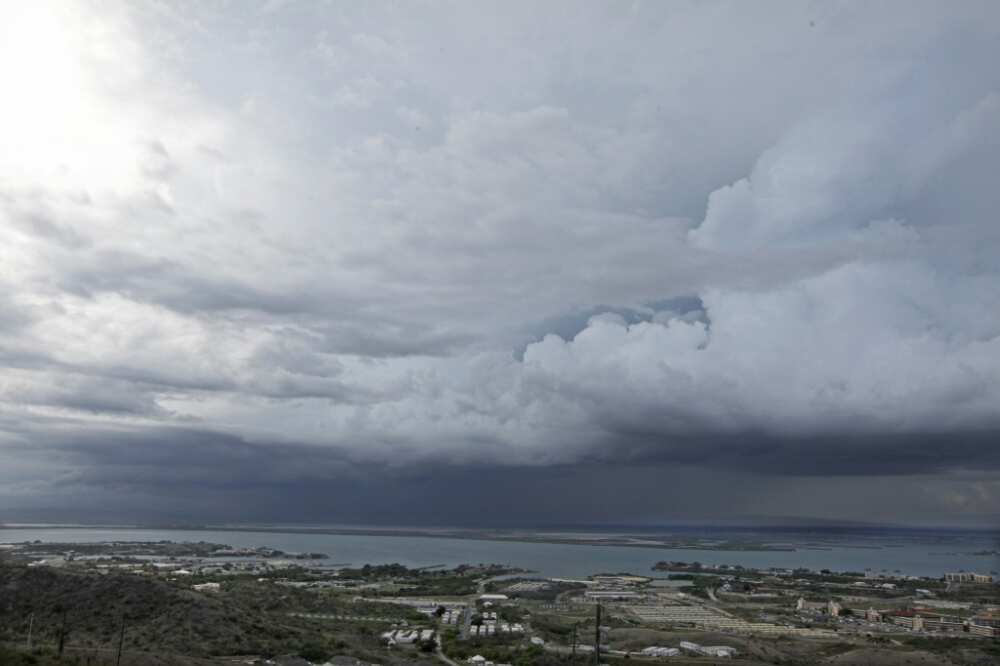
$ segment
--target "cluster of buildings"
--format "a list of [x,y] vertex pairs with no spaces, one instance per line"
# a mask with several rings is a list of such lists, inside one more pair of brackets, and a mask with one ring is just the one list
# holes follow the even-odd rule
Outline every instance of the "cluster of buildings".
[[623,575],[594,575],[588,582],[588,588],[583,595],[585,602],[598,603],[613,601],[638,601],[643,599],[644,595],[637,590],[639,586],[649,582],[649,578],[637,576]]
[[464,615],[464,609],[447,609],[443,615],[441,615],[440,619],[442,623],[451,625],[460,623]]
[[848,621],[855,619],[877,625],[892,625],[916,632],[963,633],[986,637],[1000,637],[1000,609],[989,609],[970,617],[946,613],[923,606],[908,608],[878,610],[871,607],[867,609],[844,609],[838,601],[810,602],[800,597],[795,608],[799,611],[825,612],[830,618],[842,618],[849,615]]
[[785,626],[764,622],[749,622],[741,618],[725,614],[712,607],[699,605],[668,605],[662,604],[631,605],[628,610],[642,622],[655,624],[664,623],[688,625],[709,630],[729,631],[750,634],[820,636],[829,633],[821,630]]
[[524,634],[524,626],[520,623],[509,623],[499,619],[496,612],[487,612],[482,615],[482,624],[478,625],[474,625],[470,627],[470,634],[477,636],[489,636],[499,634]]
[[966,633],[977,636],[993,638],[1000,637],[1000,611],[986,611],[968,618],[945,614],[922,608],[891,611],[883,613],[869,609],[868,616],[874,621],[887,621],[904,628],[917,632]]

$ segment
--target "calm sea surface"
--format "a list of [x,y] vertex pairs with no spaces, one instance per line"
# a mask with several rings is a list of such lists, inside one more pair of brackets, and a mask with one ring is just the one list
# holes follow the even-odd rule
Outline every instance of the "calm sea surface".
[[111,528],[0,528],[0,543],[40,540],[46,542],[149,541],[205,541],[241,547],[269,546],[290,552],[320,552],[328,554],[332,563],[358,565],[396,562],[413,567],[485,563],[507,564],[529,569],[543,576],[581,577],[598,572],[628,572],[645,575],[658,560],[697,561],[710,564],[736,564],[755,567],[805,567],[816,570],[862,571],[868,569],[915,575],[939,576],[946,571],[966,570],[985,573],[1000,571],[1000,561],[995,554],[975,554],[999,549],[997,536],[981,532],[909,533],[873,535],[831,534],[757,534],[772,543],[784,543],[796,551],[759,551],[675,549],[512,542],[430,537],[404,536],[303,534],[299,533]]

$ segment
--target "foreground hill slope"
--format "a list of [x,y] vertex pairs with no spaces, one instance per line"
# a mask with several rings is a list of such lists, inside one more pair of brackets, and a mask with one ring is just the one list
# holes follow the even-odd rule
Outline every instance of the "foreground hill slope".
[[225,654],[277,654],[304,650],[318,633],[299,620],[287,617],[283,606],[295,607],[295,590],[281,590],[281,596],[275,599],[244,598],[239,592],[217,595],[196,592],[181,585],[147,577],[125,574],[100,574],[8,565],[0,567],[0,639],[11,641],[24,639],[29,616],[33,614],[35,639],[38,644],[56,644],[65,614],[68,645],[79,647],[108,647],[116,644],[122,616],[126,618],[125,648],[135,650],[161,650],[165,652],[205,656]]

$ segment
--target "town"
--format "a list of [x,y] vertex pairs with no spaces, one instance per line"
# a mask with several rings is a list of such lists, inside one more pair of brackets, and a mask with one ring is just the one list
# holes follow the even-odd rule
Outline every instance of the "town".
[[[992,573],[955,571],[936,577],[907,576],[875,571],[843,572],[716,565],[668,561],[652,563],[646,572],[597,572],[585,578],[541,578],[514,567],[492,564],[412,569],[399,565],[353,565],[332,562],[322,553],[287,553],[268,548],[234,549],[221,543],[111,542],[100,544],[8,544],[0,548],[5,606],[0,607],[0,639],[8,646],[94,658],[115,647],[114,632],[80,627],[83,612],[105,613],[113,629],[120,626],[120,648],[127,660],[140,654],[184,654],[184,642],[172,643],[171,632],[188,631],[157,618],[157,606],[183,603],[223,614],[197,630],[206,634],[239,632],[241,624],[268,623],[268,635],[247,634],[238,645],[250,663],[348,663],[419,663],[480,664],[589,663],[624,659],[668,663],[812,663],[839,655],[866,656],[878,664],[880,655],[900,652],[924,659],[993,658],[1000,654],[1000,587]],[[48,585],[95,585],[106,579],[143,597],[150,608],[48,608],[31,596],[33,579],[44,574]],[[225,654],[221,642],[207,641],[211,649],[190,656],[205,659]]]

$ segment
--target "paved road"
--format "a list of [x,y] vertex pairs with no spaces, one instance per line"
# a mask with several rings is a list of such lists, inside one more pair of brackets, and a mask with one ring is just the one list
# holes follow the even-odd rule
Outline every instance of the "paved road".
[[460,639],[465,640],[468,638],[471,624],[473,609],[473,605],[471,604],[466,607],[463,617],[460,632]]

